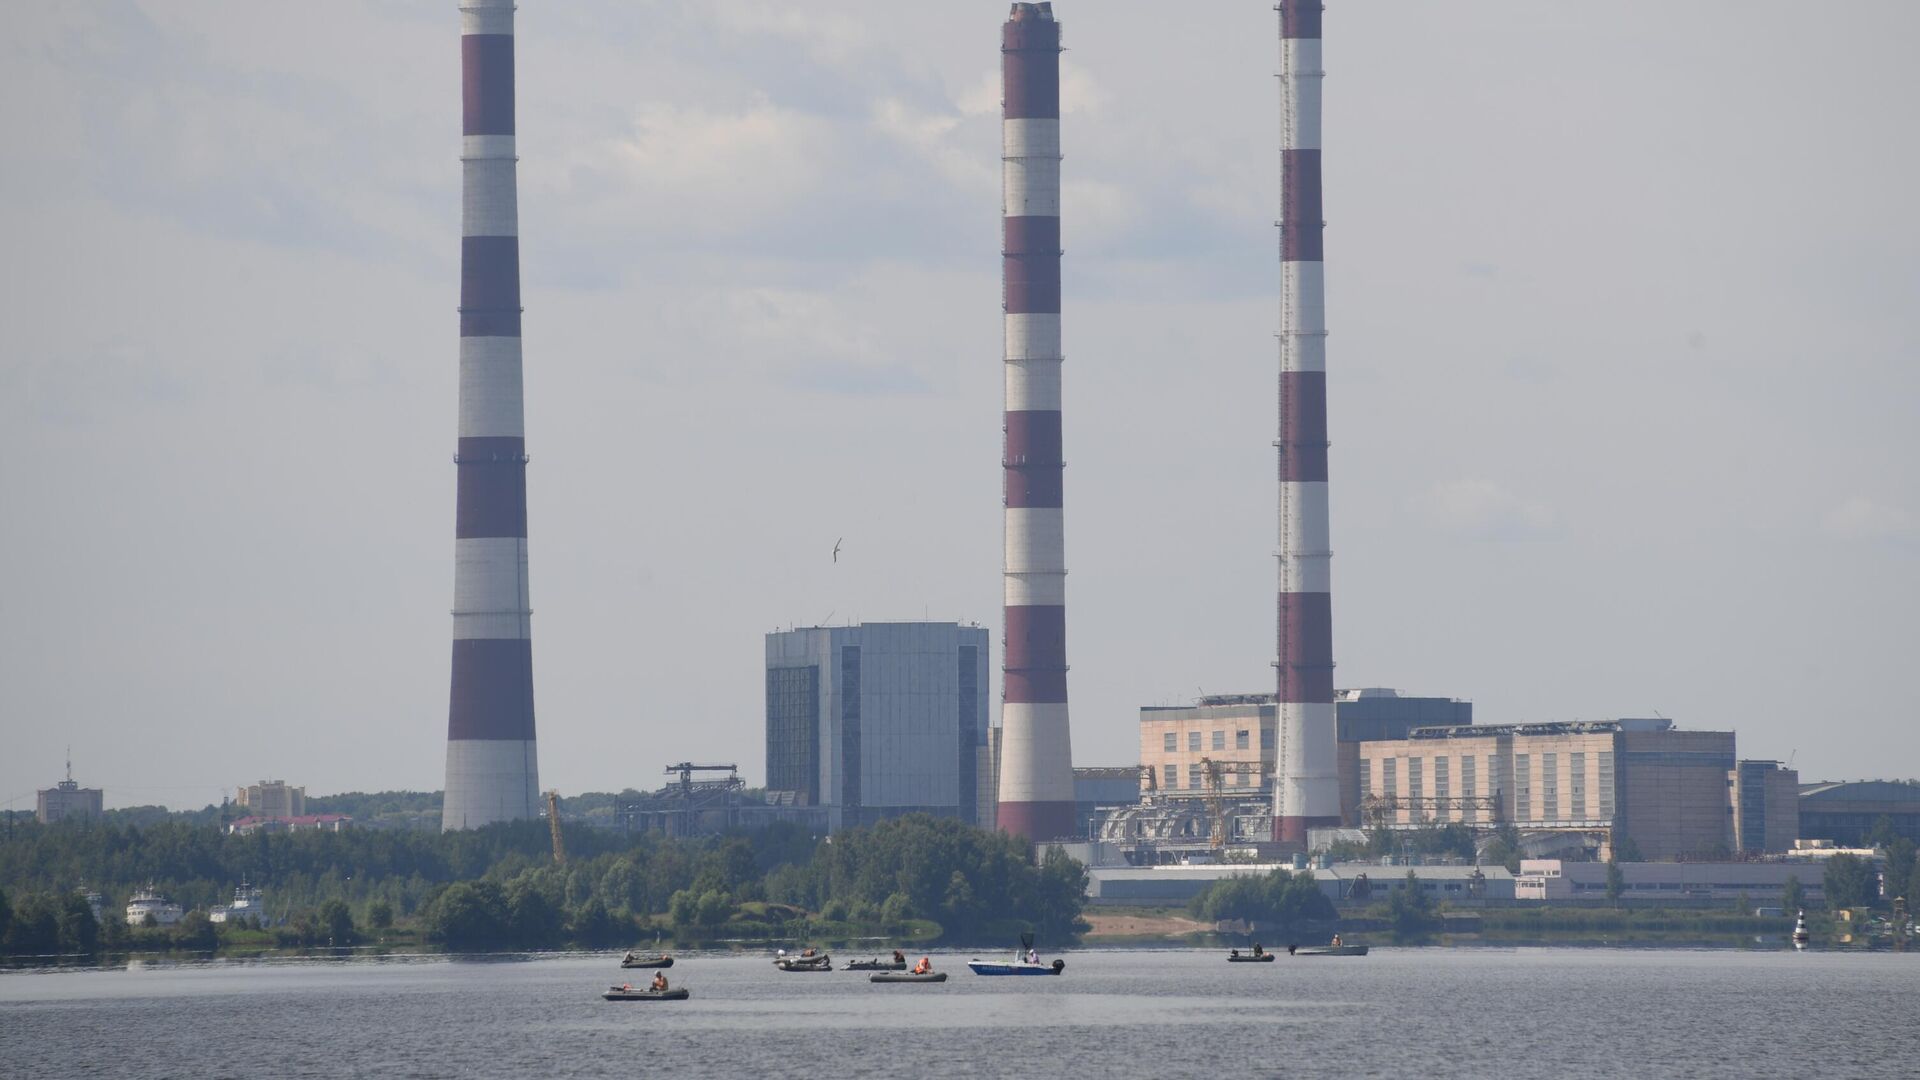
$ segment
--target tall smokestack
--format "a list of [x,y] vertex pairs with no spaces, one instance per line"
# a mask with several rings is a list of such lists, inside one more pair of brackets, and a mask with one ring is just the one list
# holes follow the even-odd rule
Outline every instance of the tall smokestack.
[[535,816],[538,790],[532,684],[517,220],[512,0],[462,0],[463,138],[463,207],[455,572],[451,683],[443,829],[462,829]]
[[1282,197],[1280,231],[1281,285],[1278,468],[1279,492],[1279,557],[1277,678],[1278,722],[1273,840],[1304,847],[1308,828],[1335,826],[1340,822],[1331,630],[1322,191],[1321,180],[1322,10],[1321,0],[1280,0],[1281,161]]
[[1004,611],[1002,741],[998,812],[999,828],[1034,841],[1073,835],[1075,824],[1066,680],[1061,395],[1059,117],[1060,28],[1048,3],[1015,3],[1002,30],[1003,86],[1003,292],[1005,360],[1004,479]]

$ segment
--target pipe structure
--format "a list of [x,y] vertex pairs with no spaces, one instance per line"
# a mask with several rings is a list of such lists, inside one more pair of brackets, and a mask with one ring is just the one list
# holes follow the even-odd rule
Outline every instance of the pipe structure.
[[514,106],[513,0],[462,0],[463,172],[456,530],[452,657],[443,829],[463,829],[538,815],[538,792],[532,683],[518,243]]
[[1277,631],[1278,742],[1275,768],[1273,840],[1304,848],[1308,829],[1340,825],[1331,626],[1323,233],[1321,170],[1322,4],[1319,0],[1280,0],[1281,190],[1280,250],[1281,282],[1278,447],[1279,525]]
[[1060,30],[1049,3],[1014,3],[1002,30],[1003,115],[1004,503],[1004,608],[1002,738],[997,825],[1005,831],[1037,842],[1075,834],[1075,820],[1066,672],[1061,363],[1059,68]]

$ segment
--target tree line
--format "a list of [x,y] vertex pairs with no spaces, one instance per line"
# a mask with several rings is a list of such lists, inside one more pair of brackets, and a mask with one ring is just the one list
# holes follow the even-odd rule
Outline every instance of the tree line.
[[[138,944],[145,929],[121,924],[117,913],[132,893],[150,884],[192,911],[170,937],[207,943],[204,908],[227,901],[236,885],[247,881],[263,889],[277,944],[349,944],[370,928],[399,925],[457,946],[613,944],[653,930],[686,938],[793,936],[825,924],[893,927],[920,920],[951,941],[983,941],[1033,928],[1055,942],[1079,933],[1087,879],[1085,867],[1052,848],[1036,860],[1023,841],[947,819],[918,814],[821,838],[788,823],[749,833],[686,840],[564,825],[568,862],[554,865],[546,823],[530,820],[453,833],[383,830],[223,833],[216,825],[171,821],[145,826],[104,823],[26,824],[0,843],[0,882],[9,901],[0,947],[12,952],[91,951],[106,944]],[[94,925],[82,895],[89,890],[106,896],[107,917]]]

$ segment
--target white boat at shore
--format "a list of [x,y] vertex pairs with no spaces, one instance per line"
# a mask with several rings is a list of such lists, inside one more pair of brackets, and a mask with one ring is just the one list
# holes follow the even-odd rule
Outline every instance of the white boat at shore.
[[144,926],[148,917],[152,918],[155,924],[161,926],[171,925],[178,922],[184,914],[184,909],[169,898],[156,892],[151,886],[135,893],[127,905],[125,911],[127,924],[131,927]]
[[244,882],[235,889],[233,902],[228,905],[218,905],[209,909],[209,920],[215,923],[237,922],[244,918],[252,918],[264,924],[268,919],[261,890],[257,887]]

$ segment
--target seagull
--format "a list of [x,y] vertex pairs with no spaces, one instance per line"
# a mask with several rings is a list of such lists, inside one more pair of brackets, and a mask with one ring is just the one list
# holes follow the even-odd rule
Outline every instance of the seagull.
[[832,553],[833,561],[837,564],[837,557],[841,549],[841,541],[845,538],[837,538]]

